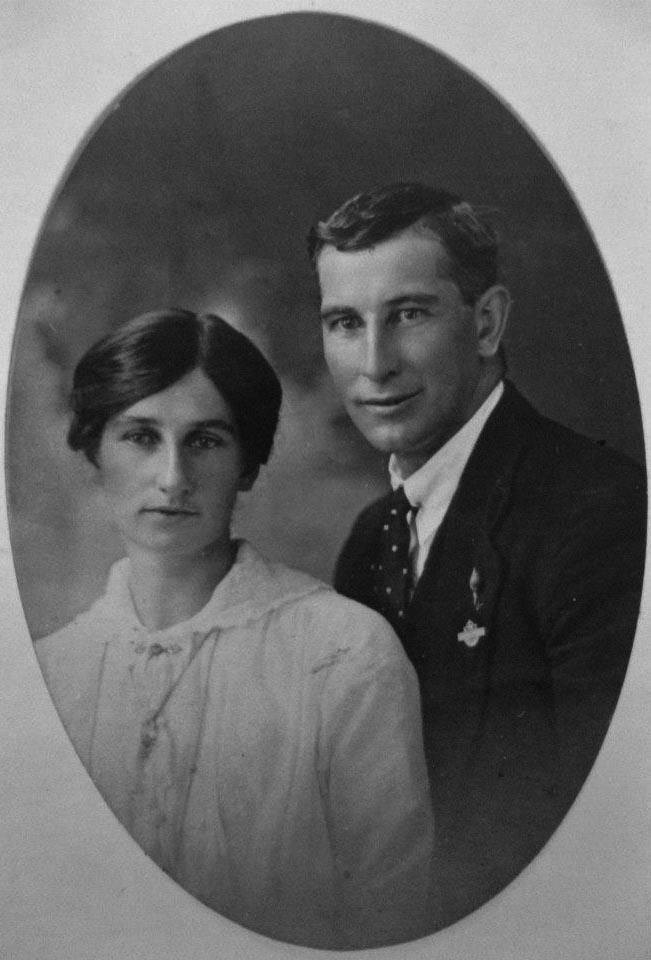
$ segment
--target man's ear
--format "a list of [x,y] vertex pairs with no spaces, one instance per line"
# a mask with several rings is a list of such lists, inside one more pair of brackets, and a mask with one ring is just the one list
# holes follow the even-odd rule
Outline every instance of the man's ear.
[[240,476],[238,487],[238,492],[245,492],[250,490],[258,477],[260,467],[258,465]]
[[480,295],[474,306],[474,315],[478,338],[478,352],[481,357],[489,359],[497,355],[505,330],[511,306],[511,298],[508,289],[501,285],[494,285]]

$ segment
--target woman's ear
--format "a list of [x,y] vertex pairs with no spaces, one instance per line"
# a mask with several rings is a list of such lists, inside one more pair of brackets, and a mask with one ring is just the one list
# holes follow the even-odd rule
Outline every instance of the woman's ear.
[[241,475],[239,480],[238,487],[238,492],[245,492],[250,490],[258,477],[260,467],[258,465]]
[[102,485],[103,476],[98,457],[98,452],[90,457],[86,452],[78,451],[77,456],[81,465],[80,469],[83,471],[83,476],[90,484],[101,487]]
[[474,315],[478,341],[478,352],[481,357],[489,359],[497,355],[506,327],[511,305],[511,298],[508,289],[501,285],[494,285],[480,295],[474,306]]

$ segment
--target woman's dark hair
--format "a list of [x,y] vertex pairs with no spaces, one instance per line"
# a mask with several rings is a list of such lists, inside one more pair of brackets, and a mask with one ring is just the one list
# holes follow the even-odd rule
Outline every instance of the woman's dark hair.
[[232,410],[244,456],[246,473],[268,461],[278,420],[282,396],[281,386],[272,368],[259,350],[249,339],[218,316],[207,314],[199,315],[181,308],[145,313],[125,323],[94,344],[82,357],[75,369],[70,400],[73,416],[68,435],[68,444],[74,450],[82,450],[91,463],[97,465],[97,456],[105,426],[112,417],[142,399],[165,389],[196,369],[202,370],[213,383]]
[[340,206],[326,219],[314,225],[307,236],[308,252],[314,266],[323,247],[332,246],[340,252],[367,249],[419,223],[429,229],[440,239],[447,256],[449,276],[456,284],[465,302],[472,306],[481,294],[498,281],[498,241],[496,232],[485,216],[456,194],[423,184],[404,182],[383,186],[371,191],[355,195]]

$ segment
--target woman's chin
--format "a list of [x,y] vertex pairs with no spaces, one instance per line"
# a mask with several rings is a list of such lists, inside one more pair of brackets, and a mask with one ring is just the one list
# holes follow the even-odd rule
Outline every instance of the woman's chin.
[[123,536],[127,552],[130,556],[149,555],[162,561],[167,559],[201,563],[213,558],[217,558],[231,552],[231,544],[230,535],[209,539],[190,536],[187,531],[179,530],[159,530],[155,532],[150,532],[145,536]]

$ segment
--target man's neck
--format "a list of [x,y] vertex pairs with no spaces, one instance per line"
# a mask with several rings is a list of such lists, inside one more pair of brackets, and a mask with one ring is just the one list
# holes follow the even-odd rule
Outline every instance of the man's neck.
[[465,409],[463,417],[446,432],[439,437],[436,442],[429,447],[425,446],[420,450],[406,453],[396,453],[392,455],[392,461],[404,480],[408,478],[441,450],[473,419],[497,386],[502,381],[504,374],[502,363],[484,368],[475,388]]

